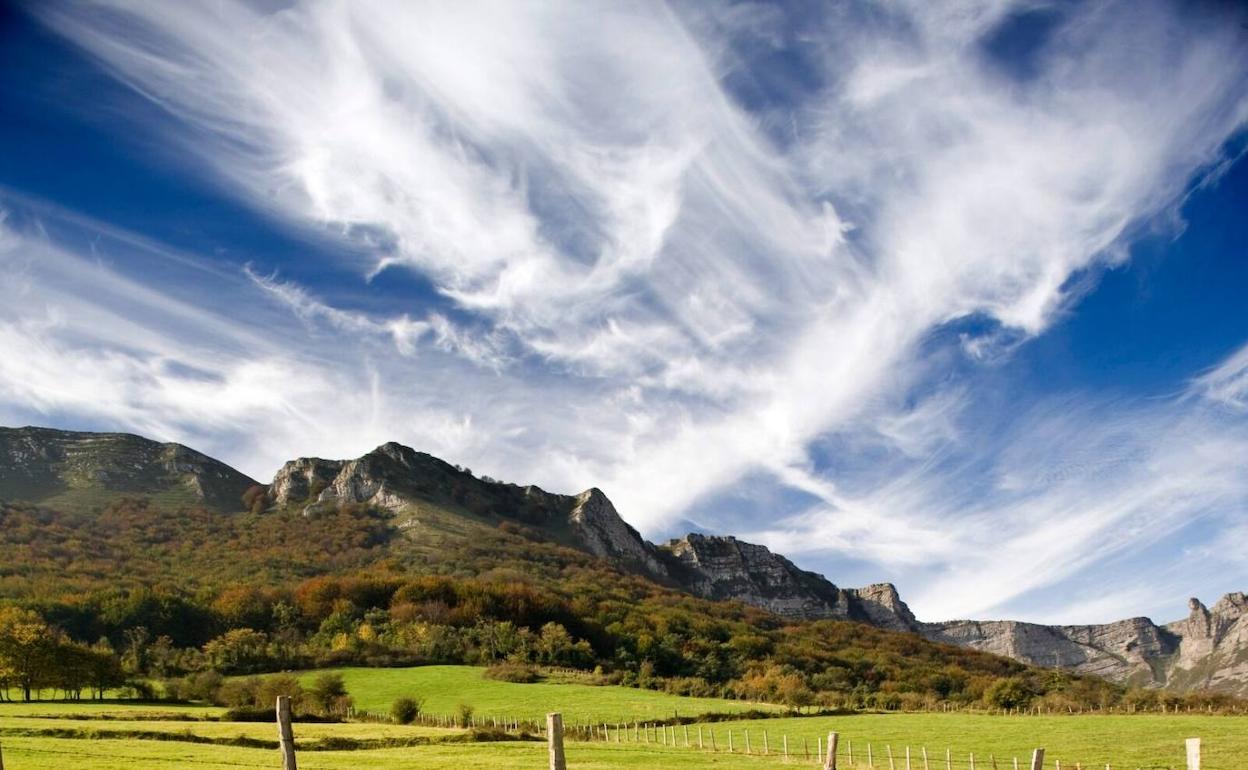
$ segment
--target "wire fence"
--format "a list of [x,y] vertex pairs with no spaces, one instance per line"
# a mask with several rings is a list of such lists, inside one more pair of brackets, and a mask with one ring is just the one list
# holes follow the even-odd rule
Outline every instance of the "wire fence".
[[[844,735],[829,745],[823,736],[791,735],[786,732],[722,721],[672,724],[661,722],[582,723],[565,726],[560,719],[558,730],[560,739],[578,743],[645,747],[651,750],[697,751],[706,753],[739,755],[826,768],[831,744],[836,767],[867,770],[1032,770],[1032,757],[956,750],[952,747],[930,749],[921,743],[867,741]],[[1188,740],[1186,762],[1156,764],[1065,761],[1056,757],[1042,766],[1048,770],[1189,770],[1231,770],[1206,763],[1201,765],[1199,739]],[[443,726],[477,730],[488,728],[517,736],[537,736],[550,741],[550,725],[529,720],[467,717],[452,723],[430,716],[432,722]],[[0,746],[0,768],[4,768],[4,755],[44,754],[148,763],[154,758],[111,753],[34,747],[24,744]],[[212,758],[199,759],[179,756],[176,763],[187,764],[250,767],[269,767],[273,765]],[[279,731],[284,749],[294,750],[289,713],[283,718],[279,711]],[[37,731],[20,734],[27,738],[72,738],[51,732],[44,736]],[[160,740],[179,740],[179,734],[169,734]],[[480,736],[484,740],[498,740],[500,735]],[[197,742],[188,730],[185,740]],[[95,740],[115,737],[101,734]]]

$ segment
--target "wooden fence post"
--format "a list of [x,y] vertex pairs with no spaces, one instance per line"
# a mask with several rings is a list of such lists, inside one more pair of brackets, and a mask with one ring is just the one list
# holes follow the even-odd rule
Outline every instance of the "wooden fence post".
[[825,761],[823,766],[824,770],[836,770],[837,766],[837,761],[836,757],[838,744],[838,734],[835,732],[829,732],[827,740],[827,751]]
[[563,721],[560,713],[548,713],[547,718],[547,733],[549,760],[549,770],[567,770],[563,738]]
[[[1186,760],[1187,770],[1200,770],[1201,766],[1201,738],[1190,738],[1186,740]],[[3,770],[2,764],[0,764],[0,770]]]
[[822,763],[824,760],[823,743],[823,739],[821,735],[817,739],[817,757],[818,761]]
[[698,746],[699,750],[704,749],[703,730],[701,725],[698,725],[697,733],[698,739]]
[[279,744],[282,761],[283,770],[297,770],[293,731],[291,720],[291,706],[289,696],[278,696],[276,700],[276,715],[279,732]]
[[1031,763],[1031,770],[1043,770],[1045,751],[1043,748],[1037,748],[1033,751],[1033,755]]
[[686,723],[683,727],[684,746],[687,748],[690,746],[689,729]]
[[787,734],[782,736],[783,756],[786,760],[789,758],[788,741]]
[[0,746],[0,770],[3,770],[4,766],[3,757],[3,753],[2,746]]
[[743,730],[744,735],[745,751],[746,755],[751,754],[751,745],[748,728]]

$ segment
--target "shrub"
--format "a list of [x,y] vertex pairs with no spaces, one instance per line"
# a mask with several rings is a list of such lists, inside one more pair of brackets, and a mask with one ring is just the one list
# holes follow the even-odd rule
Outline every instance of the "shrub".
[[395,700],[391,707],[390,713],[394,722],[405,725],[413,723],[419,716],[421,712],[423,704],[420,698],[404,697]]
[[220,674],[214,671],[206,671],[185,676],[176,683],[177,698],[181,700],[212,702],[216,701],[220,690],[224,684],[224,679]]
[[540,678],[538,671],[534,667],[518,663],[505,662],[493,665],[487,668],[484,674],[485,678],[501,681],[517,683],[536,683]]
[[257,700],[257,694],[261,685],[261,681],[257,676],[244,679],[232,679],[225,681],[218,689],[213,701],[218,705],[233,708],[253,708]]
[[254,705],[259,708],[272,707],[279,696],[286,696],[290,698],[292,711],[299,711],[303,704],[305,693],[298,679],[291,675],[283,674],[263,678],[255,695]]
[[456,709],[456,715],[459,726],[465,728],[470,727],[472,723],[472,718],[475,711],[471,705],[464,703],[460,703]]
[[1023,677],[1012,677],[1005,679],[998,679],[985,691],[984,698],[986,702],[993,706],[1005,709],[1028,707],[1036,693],[1029,683]]
[[345,713],[351,704],[342,675],[335,673],[323,673],[317,677],[308,693],[309,699],[314,707],[324,714],[329,715],[341,715]]

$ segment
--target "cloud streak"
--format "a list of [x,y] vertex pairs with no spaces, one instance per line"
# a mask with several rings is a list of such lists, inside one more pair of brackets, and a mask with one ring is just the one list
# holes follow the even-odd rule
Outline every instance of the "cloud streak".
[[[1034,433],[1005,432],[1037,447],[1029,457],[966,429],[965,410],[977,410],[974,377],[958,374],[968,359],[996,365],[1071,309],[1099,270],[1122,262],[1131,239],[1174,211],[1194,181],[1220,167],[1224,145],[1248,120],[1248,54],[1235,24],[1166,4],[1060,5],[1052,31],[1013,68],[993,58],[989,43],[1034,3],[843,5],[796,24],[776,8],[549,4],[298,3],[271,12],[228,0],[174,7],[113,2],[38,5],[34,13],[171,116],[149,130],[185,150],[221,187],[284,223],[322,227],[340,238],[364,285],[386,271],[415,271],[455,313],[418,305],[390,316],[345,309],[330,287],[303,288],[261,264],[240,273],[283,340],[247,368],[215,368],[212,387],[161,379],[153,364],[189,340],[240,340],[258,329],[235,319],[158,335],[150,318],[118,311],[125,296],[160,292],[133,280],[111,302],[76,300],[112,317],[94,343],[103,351],[131,334],[148,345],[137,358],[69,346],[66,328],[12,320],[7,332],[23,354],[98,369],[108,383],[139,383],[90,405],[71,392],[42,401],[4,376],[15,404],[142,425],[138,393],[167,394],[151,403],[181,417],[156,427],[165,435],[220,435],[220,422],[258,424],[276,436],[253,453],[253,468],[337,435],[411,441],[503,476],[569,490],[600,484],[646,532],[664,533],[724,491],[747,483],[777,488],[816,502],[758,535],[831,564],[847,553],[926,583],[915,603],[929,615],[995,608],[1085,572],[1097,554],[1149,541],[1132,527],[1164,510],[1152,532],[1238,501],[1240,478],[1218,462],[1203,468],[1132,432],[1133,452],[1099,478],[1027,475],[1124,428],[1077,396],[1093,434],[1034,405]],[[1183,400],[1158,411],[1124,407],[1123,416],[1179,442],[1211,437],[1196,456],[1214,460],[1243,437]],[[780,51],[792,56],[788,80],[805,83],[780,104],[749,97],[748,84],[774,75],[761,64]],[[1243,407],[1242,366],[1230,362],[1193,386],[1228,405]],[[370,393],[365,430],[320,402],[340,388]],[[177,393],[199,403],[228,391],[238,387],[237,414],[178,412]],[[1030,577],[980,593],[978,575],[1024,561]],[[80,292],[45,274],[32,279],[31,295]],[[823,445],[852,446],[840,468],[816,461]],[[970,318],[982,329],[946,345],[940,332]],[[203,297],[150,314],[189,317]],[[1044,539],[1045,527],[1068,534],[1066,550]],[[1172,488],[1150,476],[1159,467],[1178,480]],[[273,397],[288,376],[296,392]],[[1105,547],[1107,532],[1132,533]]]

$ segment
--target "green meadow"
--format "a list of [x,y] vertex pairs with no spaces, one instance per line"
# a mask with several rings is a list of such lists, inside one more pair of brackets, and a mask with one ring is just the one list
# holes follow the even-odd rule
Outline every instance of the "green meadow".
[[[484,669],[470,666],[427,666],[414,668],[345,668],[328,670],[342,675],[348,691],[353,696],[357,709],[378,714],[388,714],[391,704],[400,697],[420,697],[427,714],[453,715],[461,704],[470,705],[478,717],[515,718],[524,721],[541,721],[548,712],[560,711],[568,724],[584,722],[607,723],[670,719],[677,715],[686,717],[710,713],[738,713],[749,710],[778,711],[774,705],[710,698],[681,697],[656,691],[617,686],[543,682],[523,684],[491,680],[484,676]],[[312,671],[300,675],[305,686],[325,671]]]
[[[612,724],[607,740],[585,741],[570,733],[566,749],[571,770],[618,768],[722,769],[817,765],[816,748],[831,730],[838,732],[840,767],[904,770],[907,748],[911,770],[922,770],[925,748],[929,770],[945,769],[946,750],[957,770],[968,770],[973,754],[976,768],[1010,770],[1016,757],[1024,768],[1034,747],[1047,749],[1046,768],[1147,768],[1182,768],[1185,738],[1201,737],[1204,748],[1204,770],[1229,770],[1243,766],[1248,753],[1248,716],[1114,715],[1014,716],[956,713],[867,713],[830,717],[783,716],[695,723],[668,728],[666,744],[653,732],[616,731],[616,723],[741,712],[755,704],[713,699],[684,698],[629,688],[571,683],[516,684],[485,679],[482,669],[459,666],[434,666],[415,669],[339,669],[360,709],[384,714],[395,697],[418,696],[430,713],[451,714],[461,703],[473,706],[477,715],[539,720],[549,711],[560,711],[569,725],[588,722]],[[85,701],[70,703],[0,703],[0,743],[6,770],[136,770],[140,768],[225,768],[278,766],[274,724],[222,722],[223,709],[196,706]],[[473,768],[536,770],[547,767],[544,742],[516,737],[491,742],[460,729],[397,725],[374,718],[338,724],[295,723],[300,769],[309,770],[389,769],[458,770]]]

